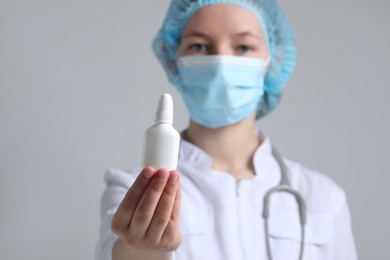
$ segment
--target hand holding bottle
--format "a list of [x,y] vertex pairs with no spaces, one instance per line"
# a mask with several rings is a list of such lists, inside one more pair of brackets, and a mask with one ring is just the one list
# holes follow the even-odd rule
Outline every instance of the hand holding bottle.
[[179,230],[179,218],[181,198],[179,175],[176,171],[169,171],[164,169],[156,170],[150,167],[146,167],[140,174],[125,196],[113,218],[112,223],[112,230],[121,240],[122,246],[122,250],[128,259],[137,259],[135,257],[146,256],[150,259],[170,259],[171,253],[180,245],[181,239],[181,234]]

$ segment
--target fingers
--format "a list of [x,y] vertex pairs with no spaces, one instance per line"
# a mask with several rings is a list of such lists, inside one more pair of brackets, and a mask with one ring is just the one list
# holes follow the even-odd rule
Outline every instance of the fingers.
[[181,236],[179,228],[178,229],[179,224],[179,220],[181,204],[181,186],[179,181],[172,211],[170,217],[170,221],[169,221],[167,226],[163,233],[161,240],[164,241],[181,241]]
[[169,174],[168,170],[163,169],[159,169],[149,185],[145,191],[135,211],[131,220],[130,230],[130,234],[132,234],[133,238],[140,238],[144,236],[150,224],[153,217],[154,213],[168,180]]
[[114,232],[119,230],[123,228],[128,228],[130,224],[131,219],[137,207],[139,202],[151,180],[155,173],[154,169],[150,167],[146,167],[139,175],[131,187],[126,194],[124,198],[120,204],[118,209],[113,217],[112,225],[112,229]]
[[179,219],[181,204],[181,186],[179,181],[179,186],[176,195],[174,205],[170,218],[171,218],[172,223],[178,223]]
[[181,237],[178,224],[181,196],[179,174],[175,171],[168,172],[167,170],[163,169],[156,171],[152,168],[146,167],[140,174],[125,196],[113,218],[112,223],[112,229],[114,233],[124,241],[132,248],[138,248],[143,249],[147,248],[167,251],[171,251],[177,248],[181,241]]
[[159,201],[150,224],[148,228],[145,236],[151,240],[155,240],[152,243],[156,241],[160,241],[163,234],[168,224],[171,220],[172,209],[173,210],[175,206],[175,201],[177,201],[177,196],[179,184],[179,174],[175,171],[170,171],[169,176],[167,183]]

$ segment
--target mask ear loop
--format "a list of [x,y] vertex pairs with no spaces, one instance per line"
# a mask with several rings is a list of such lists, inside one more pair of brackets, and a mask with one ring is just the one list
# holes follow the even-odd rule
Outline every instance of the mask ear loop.
[[271,61],[271,56],[270,54],[266,60],[264,60],[264,73],[263,78],[265,79],[268,73],[269,68]]
[[267,59],[265,61],[265,66],[269,66],[271,62],[271,55],[269,55]]

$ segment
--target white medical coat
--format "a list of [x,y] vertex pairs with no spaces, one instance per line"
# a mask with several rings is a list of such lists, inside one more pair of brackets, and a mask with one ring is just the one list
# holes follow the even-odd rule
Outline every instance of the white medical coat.
[[[279,165],[272,155],[271,141],[260,134],[263,143],[256,151],[253,158],[256,175],[252,179],[238,180],[229,174],[212,169],[212,159],[203,151],[185,140],[181,140],[178,169],[181,175],[182,201],[180,220],[180,228],[182,235],[182,243],[175,253],[175,260],[254,260],[267,259],[264,226],[262,215],[263,201],[264,194],[271,188],[279,184],[281,176]],[[327,260],[353,260],[357,258],[351,227],[349,211],[344,191],[326,176],[308,169],[293,161],[285,160],[288,170],[288,177],[292,187],[300,192],[306,201],[307,207],[307,217],[304,259]],[[291,260],[298,259],[300,247],[301,232],[297,205],[295,199],[289,194],[281,193],[272,195],[269,228],[272,252],[274,260]],[[140,168],[126,172],[114,169],[109,170],[105,176],[106,187],[101,202],[101,220],[100,235],[96,248],[96,260],[110,260],[112,248],[117,238],[111,231],[111,219],[121,201],[141,170]]]

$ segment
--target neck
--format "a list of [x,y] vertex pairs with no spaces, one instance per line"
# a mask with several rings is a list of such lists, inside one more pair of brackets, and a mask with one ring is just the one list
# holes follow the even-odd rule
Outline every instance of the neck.
[[236,124],[215,129],[208,128],[191,121],[189,127],[184,134],[185,139],[199,147],[213,158],[213,168],[217,170],[229,173],[238,179],[244,179],[252,177],[255,175],[253,160],[253,154],[260,144],[260,142],[256,132],[255,121],[255,113],[247,119]]

